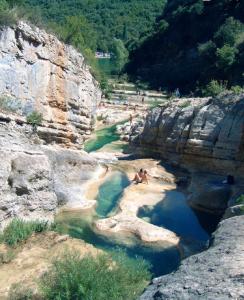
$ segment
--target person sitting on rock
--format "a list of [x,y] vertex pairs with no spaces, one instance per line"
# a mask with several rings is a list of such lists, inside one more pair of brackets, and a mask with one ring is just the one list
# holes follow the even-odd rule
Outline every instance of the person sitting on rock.
[[148,177],[147,172],[145,169],[144,171],[141,178],[142,179],[141,182],[144,183],[148,184]]
[[135,174],[134,179],[132,180],[134,183],[134,180],[137,184],[142,182],[142,177],[144,174],[143,169],[139,169],[141,170],[139,172]]

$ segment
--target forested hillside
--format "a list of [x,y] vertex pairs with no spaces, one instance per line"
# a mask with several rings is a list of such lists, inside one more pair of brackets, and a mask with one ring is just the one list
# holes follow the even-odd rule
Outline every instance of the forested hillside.
[[244,0],[217,0],[204,2],[201,0],[169,0],[163,13],[157,22],[153,33],[139,48],[131,52],[130,57],[131,61],[127,67],[127,71],[134,77],[149,82],[152,87],[164,87],[171,90],[178,87],[187,92],[203,87],[213,79],[228,85],[243,85],[244,81]]
[[[113,41],[113,38],[121,39],[127,46],[129,48],[135,47],[139,40],[147,36],[147,34],[151,33],[155,18],[161,14],[166,0],[82,0],[23,0],[24,3],[38,11],[37,7],[39,7],[39,11],[44,19],[49,22],[55,22],[64,26],[67,24],[66,19],[71,16],[78,16],[86,20],[94,33],[89,35],[89,39],[93,41],[93,47],[102,50],[107,51],[111,49]],[[82,26],[80,30],[83,30]]]

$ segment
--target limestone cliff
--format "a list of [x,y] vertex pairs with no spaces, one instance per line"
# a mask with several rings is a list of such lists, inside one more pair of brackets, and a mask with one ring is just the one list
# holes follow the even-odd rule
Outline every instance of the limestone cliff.
[[[75,202],[80,204],[84,203],[83,184],[94,175],[98,167],[97,161],[84,152],[76,150],[81,148],[86,135],[90,133],[92,126],[92,119],[95,113],[96,103],[101,95],[98,85],[84,62],[83,56],[70,46],[64,45],[55,37],[48,34],[44,31],[21,22],[16,27],[7,27],[0,29],[0,158],[1,162],[0,173],[0,229],[13,217],[52,219],[57,207],[67,203],[71,204]],[[37,132],[33,134],[32,127],[26,121],[26,116],[34,110],[42,113],[44,120],[41,125],[37,127]]]
[[35,110],[43,114],[44,121],[43,126],[38,128],[38,135],[48,143],[54,142],[68,146],[73,146],[80,147],[83,142],[84,136],[90,133],[92,126],[92,119],[95,114],[96,108],[96,103],[102,96],[97,84],[84,61],[84,57],[80,54],[72,47],[64,44],[52,35],[48,34],[44,31],[21,22],[16,27],[5,27],[0,30],[0,100],[8,99],[16,109],[19,114],[24,116]]
[[232,173],[237,176],[239,175],[243,177],[244,169],[244,95],[235,96],[231,94],[213,99],[208,98],[190,99],[184,99],[168,102],[164,107],[156,108],[149,114],[142,132],[138,137],[134,139],[134,143],[141,146],[145,150],[159,154],[163,158],[187,167],[193,170],[210,171],[220,174]]

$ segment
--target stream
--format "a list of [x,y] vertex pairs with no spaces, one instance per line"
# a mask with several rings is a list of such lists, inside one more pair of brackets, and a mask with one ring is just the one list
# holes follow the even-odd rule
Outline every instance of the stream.
[[[95,212],[62,212],[57,216],[56,221],[59,231],[68,234],[73,237],[81,239],[99,248],[107,251],[111,251],[117,248],[123,249],[130,257],[141,257],[150,263],[153,276],[160,276],[171,272],[177,269],[182,258],[200,251],[204,250],[208,244],[211,234],[215,229],[219,220],[215,217],[207,213],[198,212],[192,209],[188,204],[186,200],[186,195],[184,190],[171,190],[166,192],[166,197],[160,202],[154,206],[144,206],[139,209],[137,216],[147,222],[170,230],[176,233],[180,238],[180,247],[173,246],[165,248],[155,243],[145,243],[131,233],[131,235],[118,233],[115,235],[102,235],[94,228],[94,222],[99,219],[109,217],[117,213],[118,204],[123,194],[124,189],[130,185],[130,181],[125,173],[120,170],[115,168],[106,180],[100,185],[96,199],[97,203]],[[100,149],[104,146],[119,140],[119,136],[116,133],[116,125],[96,131],[96,138],[91,140],[86,143],[85,148],[86,152],[92,152]]]

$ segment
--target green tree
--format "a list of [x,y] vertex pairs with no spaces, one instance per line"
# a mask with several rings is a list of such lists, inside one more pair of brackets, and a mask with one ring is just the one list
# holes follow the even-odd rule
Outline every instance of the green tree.
[[9,7],[7,1],[3,0],[0,0],[0,12],[7,10]]
[[25,0],[6,0],[10,6],[11,7],[23,5],[24,1]]
[[228,45],[224,45],[222,48],[218,48],[216,52],[217,62],[216,61],[217,66],[221,69],[226,70],[232,66],[235,63],[236,55],[238,52],[238,50],[234,47],[232,47]]
[[120,74],[124,66],[128,60],[128,56],[129,54],[127,49],[126,49],[124,44],[122,40],[118,39],[114,39],[112,48],[112,52],[113,54],[112,59],[114,62],[116,70]]
[[229,17],[219,29],[214,36],[214,37],[218,44],[222,46],[224,45],[228,45],[232,46],[235,45],[235,44],[238,39],[239,35],[243,33],[244,29],[244,25],[238,20],[234,19],[233,17]]
[[84,16],[69,16],[64,19],[66,20],[65,21],[60,28],[60,32],[59,32],[63,38],[65,42],[73,45],[78,49],[82,50],[86,48],[91,48],[89,49],[95,50],[96,48],[96,35],[94,31]]

